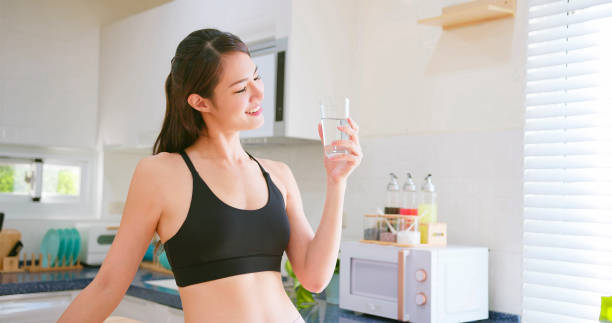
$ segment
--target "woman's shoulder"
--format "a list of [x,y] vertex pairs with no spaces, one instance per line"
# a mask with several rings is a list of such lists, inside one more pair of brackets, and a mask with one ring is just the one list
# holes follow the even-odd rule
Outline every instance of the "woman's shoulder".
[[273,171],[278,175],[283,176],[283,174],[287,172],[288,169],[289,171],[289,167],[285,162],[262,158],[254,156],[268,172]]
[[254,156],[261,164],[263,168],[267,170],[271,174],[272,178],[278,180],[285,188],[290,181],[292,176],[293,176],[289,167],[285,162],[281,161],[277,161],[269,159],[261,158]]
[[179,153],[160,152],[156,154],[147,156],[141,159],[141,162],[148,163],[160,167],[170,162],[174,162],[177,158],[178,157],[180,157]]
[[138,163],[153,169],[159,174],[167,173],[168,171],[175,170],[179,163],[181,162],[182,158],[179,153],[160,152],[160,153],[154,155],[150,155],[143,158]]

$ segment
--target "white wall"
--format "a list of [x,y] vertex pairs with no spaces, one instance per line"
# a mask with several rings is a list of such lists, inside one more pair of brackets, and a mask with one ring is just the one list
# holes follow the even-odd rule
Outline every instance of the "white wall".
[[[349,179],[345,198],[343,240],[361,240],[363,227],[362,218],[363,214],[375,212],[377,207],[383,208],[389,171],[401,175],[402,186],[405,179],[405,172],[410,171],[416,178],[419,186],[427,173],[431,172],[439,197],[439,221],[448,223],[449,243],[490,247],[490,277],[490,309],[501,312],[520,314],[522,203],[522,130],[495,130],[377,137],[365,137],[360,140],[365,155],[362,163],[354,172]],[[321,145],[308,144],[298,146],[246,147],[247,151],[258,157],[285,161],[291,167],[301,192],[305,212],[313,229],[317,228],[321,218],[325,195],[325,171],[323,166]]]
[[526,55],[526,39],[525,8],[521,1],[518,5],[516,19],[506,19],[445,31],[440,28],[417,24],[418,19],[439,15],[440,9],[447,1],[392,0],[377,2],[363,0],[361,4],[359,32],[362,36],[359,46],[361,78],[355,90],[356,104],[365,134],[395,134],[482,130],[517,129],[523,126],[523,103],[524,63]]
[[[410,170],[421,181],[429,171],[433,174],[436,186],[440,193],[439,218],[449,224],[449,242],[487,246],[490,250],[490,308],[497,311],[519,314],[521,310],[522,222],[522,169],[524,77],[526,50],[526,8],[524,2],[518,1],[516,17],[445,31],[440,28],[416,24],[418,19],[439,15],[440,9],[452,1],[391,0],[374,2],[364,0],[360,2],[359,27],[358,66],[362,72],[355,88],[353,110],[364,136],[374,137],[364,141],[367,156],[353,179],[354,191],[347,191],[346,207],[352,216],[362,214],[376,202],[381,203],[389,171],[404,173]],[[358,236],[356,220],[348,225],[345,237]]]
[[91,147],[95,145],[98,84],[99,28],[95,14],[87,2],[73,0],[51,1],[47,0],[29,1],[18,1],[0,0],[0,117],[0,142],[18,142],[22,144]]

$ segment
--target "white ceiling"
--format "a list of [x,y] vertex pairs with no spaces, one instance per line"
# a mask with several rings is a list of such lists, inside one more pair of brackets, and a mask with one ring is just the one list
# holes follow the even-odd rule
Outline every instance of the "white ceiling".
[[[126,17],[158,6],[172,1],[174,0],[94,0],[95,5],[98,9],[98,17],[101,25],[105,25],[117,20],[119,20]],[[88,2],[91,0],[82,0]]]

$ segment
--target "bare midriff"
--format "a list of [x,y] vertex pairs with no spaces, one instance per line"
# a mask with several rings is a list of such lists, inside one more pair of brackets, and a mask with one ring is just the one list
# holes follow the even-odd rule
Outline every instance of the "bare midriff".
[[183,287],[179,287],[179,291],[186,323],[207,322],[222,322],[226,323],[235,322],[264,323],[291,323],[300,315],[283,288],[280,272],[270,271],[259,272],[237,275]]

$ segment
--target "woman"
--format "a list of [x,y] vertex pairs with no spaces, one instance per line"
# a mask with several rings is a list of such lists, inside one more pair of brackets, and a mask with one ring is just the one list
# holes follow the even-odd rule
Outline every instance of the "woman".
[[[253,157],[244,150],[239,141],[239,132],[260,127],[264,123],[263,114],[257,113],[264,94],[263,82],[245,44],[236,36],[213,29],[205,29],[192,32],[178,45],[165,86],[167,101],[166,113],[161,132],[154,146],[154,154],[139,161],[133,175],[119,230],[96,277],[76,298],[61,317],[59,322],[100,322],[110,315],[121,300],[132,280],[155,232],[163,243],[178,286],[186,322],[304,322],[284,290],[280,274],[280,259],[285,250],[299,281],[311,292],[321,292],[331,279],[339,250],[342,208],[348,175],[361,163],[362,154],[358,138],[358,125],[349,119],[349,125],[341,128],[351,139],[335,143],[349,150],[350,154],[323,158],[327,174],[326,199],[322,218],[315,236],[305,216],[297,184],[289,167],[282,162]],[[322,131],[320,123],[317,130],[322,138]]]

